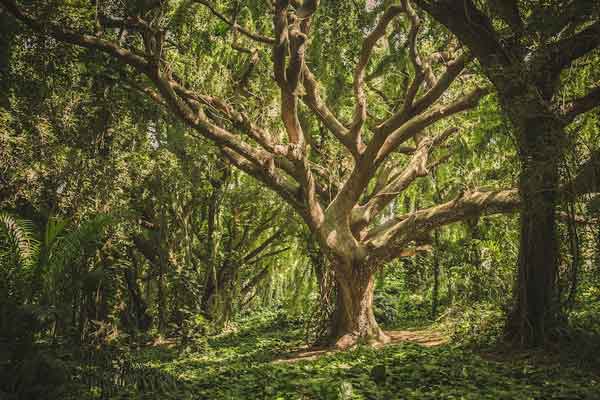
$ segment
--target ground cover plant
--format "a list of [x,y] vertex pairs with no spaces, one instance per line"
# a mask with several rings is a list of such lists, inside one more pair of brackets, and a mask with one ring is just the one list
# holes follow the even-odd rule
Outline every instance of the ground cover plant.
[[231,399],[510,399],[593,399],[597,397],[600,382],[593,366],[572,354],[555,354],[549,357],[541,352],[526,352],[507,354],[496,348],[474,348],[450,342],[441,334],[444,340],[432,342],[423,329],[407,341],[398,341],[378,349],[363,345],[350,351],[306,351],[300,327],[274,312],[243,321],[239,331],[209,339],[201,349],[182,349],[160,346],[146,349],[136,354],[130,354],[131,372],[117,388],[100,387],[109,383],[97,381],[97,386],[82,386],[77,398],[101,398],[103,390],[114,390],[114,398]]

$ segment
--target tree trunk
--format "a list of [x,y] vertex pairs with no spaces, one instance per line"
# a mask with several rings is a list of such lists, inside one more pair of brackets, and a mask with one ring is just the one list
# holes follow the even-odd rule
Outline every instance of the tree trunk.
[[437,314],[438,305],[439,301],[439,280],[440,272],[439,239],[439,234],[438,230],[434,230],[434,238],[433,261],[433,279],[432,298],[431,317],[435,318]]
[[152,318],[147,311],[148,307],[141,294],[141,291],[136,280],[137,270],[135,262],[135,258],[133,258],[134,262],[134,269],[127,269],[123,271],[130,299],[131,311],[135,320],[135,328],[144,332],[148,330],[152,322]]
[[479,216],[466,221],[467,230],[468,230],[469,249],[468,253],[469,263],[473,268],[472,273],[472,284],[471,291],[469,296],[473,302],[477,302],[481,300],[484,289],[484,283],[482,280],[484,273],[482,270],[481,253],[481,245],[478,240],[481,240],[481,232],[478,225],[479,223]]
[[515,301],[514,308],[509,318],[507,329],[508,336],[526,347],[536,346],[545,343],[549,331],[557,320],[558,306],[556,291],[556,277],[558,269],[558,243],[556,233],[555,218],[559,180],[558,165],[561,158],[561,151],[556,139],[561,134],[556,132],[556,128],[538,120],[534,123],[528,124],[521,135],[520,152],[522,168],[520,179],[520,192],[522,197],[520,246],[517,278],[514,291]]
[[202,310],[206,318],[213,320],[219,320],[224,323],[229,321],[230,315],[230,311],[227,307],[227,302],[230,296],[235,280],[236,267],[233,261],[225,259],[219,267],[215,274],[209,272],[209,274],[201,300]]
[[375,319],[373,311],[374,276],[372,270],[362,266],[354,266],[351,268],[337,269],[335,274],[337,291],[336,308],[332,317],[331,336],[337,348],[346,349],[360,342],[372,345],[388,343],[390,339],[381,329]]
[[201,299],[201,308],[203,313],[206,318],[211,319],[212,317],[214,297],[216,290],[216,279],[215,275],[212,270],[207,272],[207,277]]

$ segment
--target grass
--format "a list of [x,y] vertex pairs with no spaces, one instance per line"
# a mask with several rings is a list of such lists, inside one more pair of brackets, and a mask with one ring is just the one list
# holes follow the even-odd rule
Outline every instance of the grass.
[[[580,368],[574,358],[540,356],[535,353],[519,353],[513,356],[479,351],[452,344],[425,347],[409,342],[398,343],[379,349],[360,347],[344,352],[329,353],[312,359],[302,359],[291,362],[278,362],[281,358],[302,346],[301,329],[297,326],[264,320],[247,324],[237,332],[214,337],[198,346],[186,349],[157,347],[146,348],[133,355],[140,375],[133,384],[124,385],[112,398],[159,399],[501,399],[600,399],[600,377],[591,370]],[[101,392],[87,389],[86,396],[76,398],[102,398]]]

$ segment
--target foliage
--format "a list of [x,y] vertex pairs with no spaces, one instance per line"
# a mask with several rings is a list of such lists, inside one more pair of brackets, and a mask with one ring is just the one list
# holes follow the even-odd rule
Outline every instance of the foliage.
[[[290,360],[284,357],[301,343],[301,331],[282,324],[281,314],[267,312],[242,321],[239,331],[211,338],[203,351],[178,354],[176,349],[157,348],[145,350],[141,353],[128,355],[135,366],[128,374],[129,383],[119,387],[121,398],[226,399],[368,399],[393,398],[418,399],[496,399],[571,398],[592,399],[597,393],[600,383],[592,372],[578,369],[575,359],[545,359],[536,353],[524,353],[514,360],[450,345],[426,348],[412,343],[393,344],[382,349],[360,347],[351,351],[326,354],[313,358]],[[100,387],[90,389],[77,397],[93,399],[100,395]]]
[[[235,161],[224,157],[222,143],[207,140],[204,131],[145,95],[152,81],[100,51],[72,46],[26,27],[0,6],[0,373],[0,399],[74,398],[275,399],[478,398],[502,399],[595,398],[600,388],[595,370],[600,331],[600,195],[589,194],[560,203],[557,212],[560,255],[556,286],[562,320],[544,351],[515,354],[501,345],[507,314],[513,303],[519,251],[520,223],[517,215],[487,216],[473,204],[458,213],[452,225],[433,223],[374,268],[374,317],[386,330],[422,328],[444,331],[451,343],[429,348],[398,342],[381,349],[359,348],[291,362],[274,362],[332,333],[341,295],[329,242],[336,239],[337,229],[319,238],[301,210],[265,188],[265,182],[235,168]],[[255,150],[269,152],[244,133],[249,124],[264,127],[279,150],[250,164],[268,173],[275,171],[295,199],[311,193],[289,173],[289,157],[276,152],[290,144],[281,120],[281,89],[274,81],[270,49],[247,38],[239,29],[274,36],[271,8],[264,0],[211,2],[213,11],[202,1],[99,0],[90,2],[46,0],[16,2],[37,19],[87,33],[96,41],[107,40],[150,59],[154,34],[166,32],[158,61],[165,79],[227,102],[206,104],[199,114]],[[438,211],[437,204],[458,204],[470,193],[518,186],[521,155],[505,99],[499,91],[482,97],[478,104],[418,133],[431,138],[458,126],[459,132],[437,147],[423,166],[402,176],[422,138],[410,139],[374,172],[411,179],[366,227],[355,230],[340,245],[354,245],[373,227]],[[356,108],[354,72],[365,36],[374,29],[386,8],[400,1],[322,1],[313,17],[304,61],[319,81],[318,89],[326,108],[347,128]],[[401,14],[386,27],[365,68],[364,95],[369,106],[363,129],[365,144],[373,140],[375,126],[402,109],[411,82],[418,82],[417,98],[428,93],[410,46],[412,24]],[[292,93],[298,100],[297,116],[310,148],[300,166],[306,166],[329,202],[349,178],[357,160],[306,103],[307,88],[301,85]],[[600,114],[594,109],[578,116],[564,129],[563,156],[560,160],[560,183],[572,193],[579,172],[599,149]],[[466,51],[466,46],[423,10],[416,9],[421,29],[414,35],[423,61],[428,54],[437,57],[430,71],[439,76],[449,64],[448,53]],[[521,36],[528,53],[576,32],[577,19],[560,35],[551,33],[561,22],[559,2],[517,2],[536,34]],[[556,113],[567,108],[567,98],[585,95],[600,77],[598,51],[576,60],[556,78],[561,88],[552,99]],[[445,106],[474,87],[490,86],[482,60],[471,60],[432,107]],[[478,0],[476,8],[488,13],[504,44],[511,44],[515,32],[488,2]],[[356,203],[362,205],[379,196],[375,174]],[[587,13],[584,19],[594,18],[597,6],[578,4],[566,14]],[[178,98],[194,109],[198,99]],[[226,113],[235,109],[243,113],[243,121]],[[124,20],[104,25],[108,16]],[[147,19],[150,30],[135,24]],[[291,2],[290,16],[301,2]]]
[[19,219],[7,213],[0,213],[0,242],[2,246],[0,249],[0,263],[5,266],[11,265],[21,269],[26,269],[35,263],[37,255],[37,243],[33,236],[33,227],[31,222]]

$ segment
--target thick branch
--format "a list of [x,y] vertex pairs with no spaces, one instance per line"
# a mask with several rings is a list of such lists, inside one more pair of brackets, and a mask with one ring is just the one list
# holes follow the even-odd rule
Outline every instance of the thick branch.
[[[307,217],[313,214],[305,212],[304,206],[296,197],[300,189],[291,184],[276,171],[275,157],[276,149],[271,142],[269,135],[254,125],[242,114],[237,112],[216,97],[197,95],[183,87],[175,81],[161,72],[159,65],[152,63],[113,43],[91,36],[77,33],[67,28],[50,23],[40,23],[21,12],[10,0],[1,0],[1,4],[20,20],[36,30],[50,35],[61,41],[104,52],[135,68],[138,72],[147,76],[156,86],[158,93],[151,90],[144,91],[157,101],[164,102],[168,108],[184,122],[205,137],[216,143],[224,153],[236,166],[262,181],[269,187],[278,193],[303,215]],[[210,121],[198,103],[209,105],[227,115],[232,121],[245,127],[252,137],[268,151],[250,146],[239,137]],[[309,204],[317,203],[316,196],[318,189],[308,168],[297,168],[304,165],[292,165],[284,159],[279,159],[278,165],[303,185],[303,190],[310,198]]]
[[[381,147],[377,155],[376,160],[382,160],[398,146],[413,137],[425,128],[442,119],[476,106],[482,97],[490,92],[490,88],[477,88],[447,106],[438,106],[422,114],[412,118],[390,133]],[[380,129],[381,135],[392,127],[383,125]]]
[[351,210],[357,203],[364,190],[382,162],[405,141],[414,137],[427,127],[444,118],[473,107],[477,105],[480,98],[489,92],[488,88],[477,88],[461,98],[446,106],[438,106],[429,111],[415,117],[411,119],[397,129],[388,134],[388,130],[378,129],[373,138],[356,164],[351,174],[329,208],[329,214],[333,219],[337,215]]
[[111,55],[123,62],[135,68],[139,72],[144,73],[148,72],[149,64],[146,59],[137,55],[132,52],[113,43],[94,36],[84,34],[80,34],[66,27],[51,23],[40,22],[20,10],[13,0],[0,0],[0,3],[6,10],[35,31],[52,36],[60,41],[102,51]]
[[[435,85],[435,77],[432,72],[430,65],[422,60],[417,49],[417,39],[421,23],[419,17],[412,7],[409,0],[402,0],[403,7],[409,18],[411,25],[408,38],[409,48],[409,55],[414,68],[416,75],[412,86],[416,86],[417,90],[423,78],[430,88]],[[405,102],[405,107],[409,107],[412,103],[412,98],[410,102]],[[414,94],[416,95],[416,90]]]
[[326,104],[319,94],[318,83],[316,79],[308,67],[305,62],[302,73],[303,77],[303,83],[306,93],[302,98],[303,101],[335,137],[340,142],[351,152],[355,152],[354,157],[359,156],[349,137],[349,131],[336,117],[327,106]]
[[[394,218],[383,224],[371,229],[364,238],[366,245],[372,248],[379,259],[386,260],[393,258],[412,241],[416,240],[433,229],[475,216],[502,213],[510,213],[516,211],[520,205],[520,197],[516,188],[508,190],[483,192],[479,191],[462,194],[454,200],[426,209]],[[562,186],[559,193],[564,201],[584,194],[600,192],[600,151],[592,152],[589,159],[583,164],[573,182]],[[564,218],[559,213],[557,218]]]
[[480,191],[465,193],[453,200],[430,208],[417,211],[413,213],[397,217],[369,231],[366,237],[366,243],[374,252],[376,258],[387,260],[396,257],[398,252],[404,248],[411,242],[421,237],[430,231],[439,227],[484,214],[508,213],[513,212],[519,207],[520,201],[517,189],[485,192]]
[[403,7],[399,6],[390,6],[385,12],[372,32],[367,36],[363,42],[358,62],[355,69],[354,76],[354,91],[356,103],[353,120],[351,124],[350,131],[351,140],[359,152],[362,142],[360,132],[366,120],[367,114],[367,105],[364,87],[366,72],[365,72],[374,47],[379,39],[384,35],[389,24],[394,18],[403,11]]
[[260,168],[232,150],[227,148],[221,148],[223,154],[234,166],[252,176],[273,190],[278,194],[289,204],[307,221],[309,221],[307,211],[301,200],[298,197],[299,187],[293,185],[282,176],[278,174],[274,167]]
[[420,113],[435,103],[445,92],[463,70],[467,62],[471,59],[471,55],[468,53],[464,53],[448,63],[446,70],[442,74],[436,81],[436,83],[420,98],[409,108],[409,115],[415,115]]
[[[304,48],[306,40],[305,34],[300,31],[298,21],[292,21],[291,27],[288,23],[288,16],[287,9],[289,5],[289,0],[276,0],[275,5],[275,12],[273,18],[276,42],[272,52],[274,77],[281,91],[281,117],[287,132],[290,143],[298,146],[303,154],[305,143],[301,126],[298,117],[298,108],[296,91],[304,62]],[[289,65],[286,69],[286,57],[290,56]]]
[[562,70],[570,65],[575,60],[585,55],[600,46],[600,20],[576,34],[545,47],[544,47],[532,58],[531,63],[534,68],[543,72],[549,70],[555,75],[559,74]]
[[[302,71],[306,69],[304,65],[305,49],[309,24],[308,16],[313,13],[306,14],[304,20],[300,20],[294,15],[288,15],[289,0],[276,0],[273,20],[276,37],[276,44],[273,49],[273,63],[275,79],[281,91],[281,117],[287,133],[290,144],[287,151],[288,157],[293,163],[297,171],[302,193],[305,199],[311,226],[319,226],[323,219],[323,212],[317,196],[318,186],[309,165],[306,155],[306,143],[298,115],[298,87],[301,80]],[[289,62],[286,69],[286,59],[289,54]],[[314,2],[315,7],[319,2]]]
[[458,37],[460,41],[472,50],[475,57],[487,68],[493,67],[495,65],[510,65],[510,59],[501,44],[500,39],[491,22],[485,14],[478,10],[471,0],[458,1],[452,0],[414,0],[419,6],[430,14]]
[[578,115],[586,112],[591,110],[596,107],[600,106],[600,86],[593,89],[588,93],[584,96],[570,101],[563,107],[562,113],[562,117],[566,123],[572,122]]
[[417,178],[429,175],[429,158],[433,149],[443,143],[454,133],[459,130],[456,128],[449,128],[434,138],[426,137],[420,140],[417,148],[407,165],[401,170],[397,172],[393,171],[389,176],[386,184],[376,191],[371,198],[365,205],[358,207],[353,210],[353,230],[359,231],[370,223],[373,219],[376,216],[402,192],[408,188]]
[[416,76],[408,90],[403,107],[378,126],[377,130],[384,132],[386,134],[397,128],[406,122],[410,118],[423,112],[438,100],[462,71],[466,63],[470,58],[469,53],[464,53],[448,64],[447,68],[435,83],[421,98],[414,102],[416,96],[419,88],[423,80],[422,76]]
[[420,142],[416,152],[414,153],[407,166],[398,173],[390,176],[388,181],[381,189],[374,193],[370,200],[364,205],[353,209],[353,231],[360,231],[387,205],[419,177],[427,176],[428,172],[426,166],[430,151],[433,142],[431,138],[426,138]]
[[100,23],[103,27],[110,28],[127,28],[131,30],[140,31],[147,31],[156,32],[156,30],[152,27],[145,21],[136,16],[131,16],[124,18],[117,18],[109,16],[104,15],[100,15],[98,19]]

